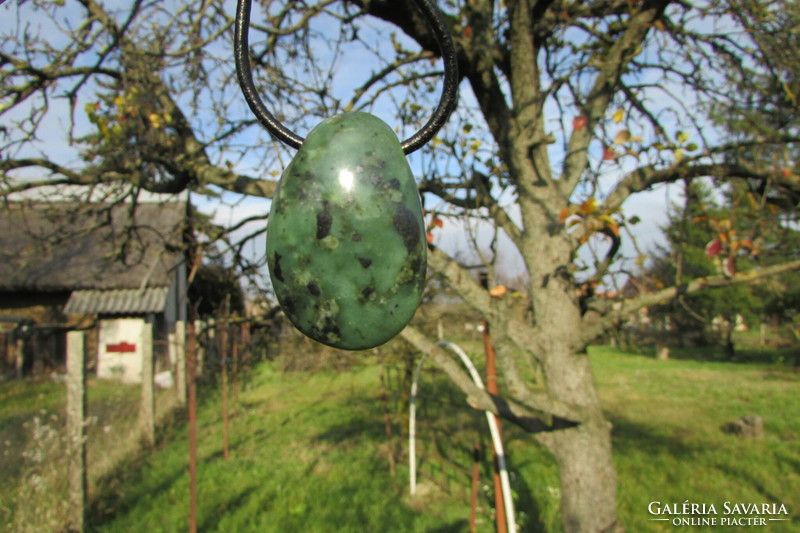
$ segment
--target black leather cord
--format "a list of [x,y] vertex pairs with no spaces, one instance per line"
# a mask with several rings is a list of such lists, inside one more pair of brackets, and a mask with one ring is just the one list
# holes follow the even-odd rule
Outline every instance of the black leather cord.
[[[444,124],[457,103],[458,85],[457,59],[455,46],[443,15],[431,0],[415,0],[432,29],[441,51],[445,69],[443,88],[439,102],[431,117],[423,127],[413,135],[401,143],[404,153],[408,155],[420,148],[434,136]],[[235,25],[234,42],[234,54],[238,79],[246,101],[258,120],[275,138],[296,149],[302,145],[304,139],[286,127],[268,110],[259,96],[253,80],[249,56],[248,36],[251,5],[251,0],[238,0]]]

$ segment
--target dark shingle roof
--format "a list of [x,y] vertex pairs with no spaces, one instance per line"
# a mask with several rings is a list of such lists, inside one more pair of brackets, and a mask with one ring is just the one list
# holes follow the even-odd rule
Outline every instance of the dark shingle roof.
[[182,237],[186,222],[186,204],[182,202],[156,204],[152,203],[132,204],[95,204],[10,202],[0,206],[0,291],[68,291],[84,289],[136,289],[144,287],[164,287],[170,285],[172,271],[182,258]]

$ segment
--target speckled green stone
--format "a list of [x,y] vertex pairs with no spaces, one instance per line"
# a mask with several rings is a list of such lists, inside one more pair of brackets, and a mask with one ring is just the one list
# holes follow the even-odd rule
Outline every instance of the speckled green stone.
[[367,349],[384,343],[401,331],[410,320],[419,304],[425,280],[427,246],[418,190],[396,135],[383,121],[367,113],[344,113],[323,121],[309,133],[304,143],[285,171],[273,198],[267,233],[267,257],[273,288],[284,311],[293,324],[306,335],[327,345],[350,350]]

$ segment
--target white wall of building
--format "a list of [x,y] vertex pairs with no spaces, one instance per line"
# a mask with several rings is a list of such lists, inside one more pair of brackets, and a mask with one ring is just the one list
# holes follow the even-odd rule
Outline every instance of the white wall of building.
[[116,379],[126,383],[140,383],[142,378],[142,350],[141,341],[143,329],[147,324],[143,318],[117,318],[100,320],[98,340],[98,356],[97,373],[98,377]]

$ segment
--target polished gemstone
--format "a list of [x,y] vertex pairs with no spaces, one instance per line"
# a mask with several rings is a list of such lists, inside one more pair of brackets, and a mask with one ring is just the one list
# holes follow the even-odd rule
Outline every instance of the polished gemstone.
[[396,135],[383,121],[367,113],[354,112],[341,114],[324,121],[312,130],[282,176],[273,199],[267,231],[267,259],[274,291],[283,310],[294,325],[306,335],[327,345],[352,350],[371,348],[386,342],[402,330],[412,317],[420,301],[425,279],[427,247],[418,190]]

